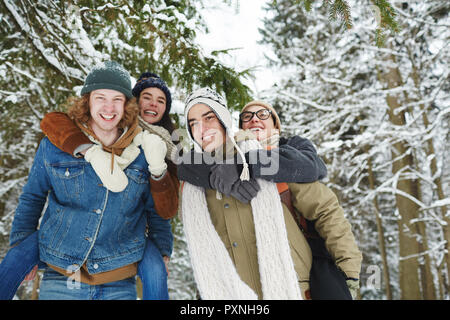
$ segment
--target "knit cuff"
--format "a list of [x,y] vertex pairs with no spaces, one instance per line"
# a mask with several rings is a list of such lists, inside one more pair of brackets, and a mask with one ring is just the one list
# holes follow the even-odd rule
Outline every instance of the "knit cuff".
[[74,150],[73,155],[74,156],[78,158],[84,157],[83,156],[83,154],[81,153],[84,149],[85,151],[95,144],[91,143],[89,144],[84,144],[80,145]]
[[163,180],[163,179],[166,175],[167,169],[165,169],[162,173],[162,174],[158,176],[153,176],[155,175],[151,174],[151,177],[153,181],[159,181]]
[[92,144],[92,143],[86,135],[81,131],[77,131],[72,134],[66,138],[62,145],[62,150],[67,153],[72,154],[70,155],[76,156],[75,151],[80,145],[87,144]]

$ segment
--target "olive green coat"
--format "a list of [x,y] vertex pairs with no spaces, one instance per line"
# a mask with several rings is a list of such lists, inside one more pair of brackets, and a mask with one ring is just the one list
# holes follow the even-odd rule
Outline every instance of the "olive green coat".
[[[299,184],[295,183],[288,183],[292,196],[293,205],[309,220],[317,220],[315,226],[320,235],[325,239],[327,248],[336,261],[337,265],[351,278],[359,278],[362,257],[351,230],[351,226],[345,217],[336,197],[330,189],[320,182]],[[241,279],[255,291],[260,299],[262,298],[262,291],[258,266],[255,232],[251,205],[242,203],[234,198],[223,195],[221,199],[217,199],[216,191],[208,189],[206,193],[206,199],[213,225],[224,243]],[[306,292],[309,288],[309,274],[312,262],[311,251],[307,242],[287,207],[282,203],[287,231],[292,257],[298,277],[301,290],[304,297]]]

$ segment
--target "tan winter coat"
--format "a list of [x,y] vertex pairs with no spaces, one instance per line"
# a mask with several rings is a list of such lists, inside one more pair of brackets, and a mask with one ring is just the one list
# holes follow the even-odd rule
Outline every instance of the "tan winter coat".
[[[288,183],[292,196],[293,205],[309,220],[317,220],[315,226],[320,235],[325,239],[327,248],[336,261],[338,266],[351,278],[359,278],[362,256],[358,248],[349,223],[345,217],[334,193],[320,181],[312,183]],[[262,291],[259,273],[256,244],[256,240],[251,205],[242,203],[234,198],[222,195],[222,199],[217,199],[216,191],[208,189],[205,194],[211,219],[218,234],[225,245],[241,279],[255,291],[260,299],[262,298]],[[291,252],[300,287],[304,298],[309,297],[309,276],[312,260],[311,251],[307,242],[287,207],[282,203]]]

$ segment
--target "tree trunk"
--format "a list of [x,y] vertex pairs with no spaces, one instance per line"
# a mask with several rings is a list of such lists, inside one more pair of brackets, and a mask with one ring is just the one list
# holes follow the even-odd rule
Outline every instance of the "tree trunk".
[[39,272],[37,272],[35,279],[33,281],[33,285],[31,297],[31,300],[38,300],[39,297],[38,290],[40,286],[40,279]]
[[[376,221],[380,251],[383,267],[383,280],[384,280],[386,296],[387,300],[392,300],[392,293],[390,285],[390,281],[389,266],[387,262],[387,256],[385,243],[384,232],[383,226],[377,201],[377,197],[373,199],[376,216],[375,215]],[[374,190],[375,186],[375,181],[372,169],[372,162],[370,158],[368,160],[368,177],[370,189]]]
[[142,300],[143,296],[143,287],[140,277],[137,277],[136,283],[136,287],[137,295],[138,300]]
[[[435,175],[438,171],[434,145],[432,138],[427,140],[427,157],[433,156],[430,165],[431,174],[434,178],[433,181],[436,186],[437,199],[442,200],[446,198],[443,190],[441,178]],[[445,253],[445,258],[442,263],[447,265],[447,276],[450,277],[450,218],[447,214],[447,208],[445,205],[441,207],[441,218],[447,223],[443,227],[443,237],[446,242]],[[419,100],[424,100],[420,93],[420,82],[417,69],[414,63],[412,63],[412,70],[413,68],[412,76],[415,86],[419,93]],[[447,293],[449,290],[450,281],[448,277],[446,282],[444,276],[442,275],[443,267],[442,265],[438,266],[439,272],[439,281],[441,286],[445,286]],[[423,111],[422,116],[425,129],[430,126],[425,105],[420,103],[419,107]],[[444,295],[443,288],[440,288],[441,300]]]
[[[399,194],[396,194],[396,202],[399,215],[398,225],[399,227],[399,247],[400,251],[399,272],[401,295],[401,299],[435,299],[434,283],[432,278],[429,257],[426,253],[427,248],[425,229],[423,222],[418,221],[411,225],[411,220],[419,218],[419,207],[417,203]],[[399,141],[392,145],[392,159],[398,158],[393,162],[392,171],[395,176],[402,170],[415,167],[413,157],[411,153],[407,154],[408,146],[404,141]],[[402,106],[399,95],[393,94],[389,94],[386,99],[389,108],[388,113],[390,122],[396,126],[404,126],[406,123],[404,110],[397,110]],[[387,67],[387,69],[379,72],[380,81],[385,83],[388,89],[392,89],[403,85],[400,73],[397,67]],[[420,184],[418,180],[414,179],[408,179],[400,177],[397,184],[397,189],[417,199],[420,199]],[[396,65],[396,60],[393,55],[389,54],[383,59],[390,65]],[[423,252],[425,255],[425,261],[420,263],[419,258]]]

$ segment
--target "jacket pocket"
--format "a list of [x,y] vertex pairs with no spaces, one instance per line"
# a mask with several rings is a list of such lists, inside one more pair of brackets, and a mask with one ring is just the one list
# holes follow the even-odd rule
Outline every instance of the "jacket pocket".
[[69,162],[54,163],[50,164],[50,171],[53,182],[53,190],[57,196],[57,198],[62,204],[81,205],[81,195],[84,189],[84,181],[85,163],[77,161]]
[[128,185],[126,189],[126,198],[129,200],[138,200],[142,195],[149,187],[149,176],[148,171],[136,166],[130,166],[124,170],[125,173],[128,178]]
[[52,173],[56,176],[62,179],[67,180],[73,179],[84,173],[84,165],[78,162],[62,162],[64,163],[59,163],[51,164],[52,169]]
[[67,210],[54,201],[50,201],[47,209],[42,219],[39,232],[39,236],[41,244],[45,247],[50,248],[53,250],[59,250],[62,242],[66,236],[72,220],[72,215],[68,214]]
[[133,180],[136,183],[141,184],[148,183],[149,176],[147,172],[141,168],[136,166],[129,166],[129,167],[125,169],[125,173],[129,179]]

